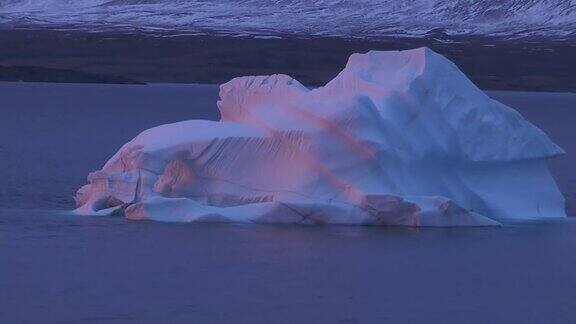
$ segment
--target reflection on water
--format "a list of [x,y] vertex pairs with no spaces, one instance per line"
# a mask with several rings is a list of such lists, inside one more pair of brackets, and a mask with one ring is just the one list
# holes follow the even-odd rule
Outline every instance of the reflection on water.
[[332,226],[293,226],[206,224],[177,224],[127,221],[121,218],[78,217],[47,212],[3,210],[0,214],[0,306],[0,322],[114,322],[159,323],[381,323],[385,320],[395,323],[411,322],[442,323],[508,323],[515,321],[526,323],[571,323],[576,314],[575,275],[576,225],[575,221],[512,224],[501,228],[426,229]]

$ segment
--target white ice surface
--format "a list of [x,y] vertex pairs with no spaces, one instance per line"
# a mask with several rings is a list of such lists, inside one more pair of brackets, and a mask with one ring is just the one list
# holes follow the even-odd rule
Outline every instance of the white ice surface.
[[125,145],[100,170],[89,174],[89,184],[80,189],[76,197],[79,214],[123,214],[130,219],[150,219],[164,221],[212,221],[319,224],[348,224],[426,226],[476,226],[497,225],[499,220],[564,217],[564,200],[548,171],[547,160],[563,153],[545,134],[512,109],[490,98],[481,91],[450,61],[426,48],[404,51],[352,54],[345,69],[324,87],[309,90],[291,77],[278,75],[237,78],[221,86],[218,105],[222,118],[220,122],[191,120],[149,129]]

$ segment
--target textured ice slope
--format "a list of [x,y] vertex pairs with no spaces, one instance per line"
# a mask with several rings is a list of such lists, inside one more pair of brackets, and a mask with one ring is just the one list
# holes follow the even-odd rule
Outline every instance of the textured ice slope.
[[404,51],[352,54],[345,69],[324,87],[310,90],[288,76],[279,75],[236,78],[221,86],[219,106],[221,122],[194,120],[161,126],[145,131],[121,148],[101,170],[90,174],[88,184],[79,190],[76,198],[79,214],[96,215],[123,214],[130,219],[150,219],[164,221],[207,221],[358,224],[428,226],[496,225],[500,219],[526,219],[564,216],[564,200],[548,170],[547,159],[563,153],[545,134],[512,109],[491,99],[476,87],[450,61],[426,48]]
[[242,35],[279,35],[363,37],[376,37],[390,35],[422,35],[435,28],[442,28],[451,34],[495,35],[507,37],[537,36],[556,37],[574,36],[576,28],[576,0],[414,0],[410,1],[394,0],[168,0],[1,0],[0,5],[0,24],[16,26],[48,26],[95,30],[108,29],[132,30],[136,29],[157,30],[210,34],[215,33]]

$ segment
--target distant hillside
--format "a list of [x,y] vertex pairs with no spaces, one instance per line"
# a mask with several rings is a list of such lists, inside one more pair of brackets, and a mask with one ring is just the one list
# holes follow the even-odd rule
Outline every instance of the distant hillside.
[[[346,40],[339,38],[293,39],[272,39],[201,36],[160,37],[138,33],[110,32],[90,33],[77,31],[25,30],[0,30],[0,66],[41,66],[65,69],[65,73],[54,70],[31,71],[20,68],[17,74],[4,72],[4,79],[45,81],[78,82],[132,83],[137,80],[149,83],[205,83],[218,84],[226,82],[235,77],[251,75],[287,74],[310,86],[322,85],[336,76],[352,53],[364,53],[370,50],[399,50],[427,46],[450,59],[478,85],[483,89],[576,92],[576,46],[567,42],[500,41],[489,38],[473,37],[448,37],[439,30],[432,32],[424,38],[389,38],[376,41],[358,40]],[[77,74],[78,67],[92,75]],[[130,79],[118,78],[113,75],[120,75]]]
[[561,39],[576,36],[576,0],[348,0],[31,0],[0,0],[0,27],[27,27],[60,28],[97,31],[162,32],[213,35],[241,35],[287,37],[331,37],[372,39],[387,36],[400,36],[421,37],[428,31],[441,28],[451,35],[497,36],[509,39],[532,37]]

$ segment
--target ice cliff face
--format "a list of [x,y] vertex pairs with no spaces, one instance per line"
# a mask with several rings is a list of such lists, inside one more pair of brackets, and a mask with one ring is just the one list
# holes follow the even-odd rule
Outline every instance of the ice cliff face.
[[548,171],[547,159],[563,153],[545,134],[512,109],[491,99],[473,85],[453,63],[427,48],[404,51],[352,54],[345,69],[324,87],[310,90],[288,76],[278,75],[237,78],[221,86],[218,105],[222,118],[220,122],[194,120],[161,126],[145,131],[120,149],[101,170],[90,174],[88,184],[79,190],[76,198],[79,214],[105,215],[120,213],[131,219],[149,219],[165,221],[208,221],[361,224],[423,226],[497,225],[500,219],[526,219],[564,216],[564,201]]
[[572,0],[416,0],[409,1],[391,0],[169,0],[4,0],[0,2],[0,24],[6,26],[48,26],[95,30],[107,29],[132,31],[144,29],[150,31],[160,30],[206,34],[261,35],[282,35],[358,37],[377,37],[389,35],[422,35],[433,29],[440,28],[452,34],[494,35],[508,37],[540,36],[559,38],[576,35],[576,2]]

